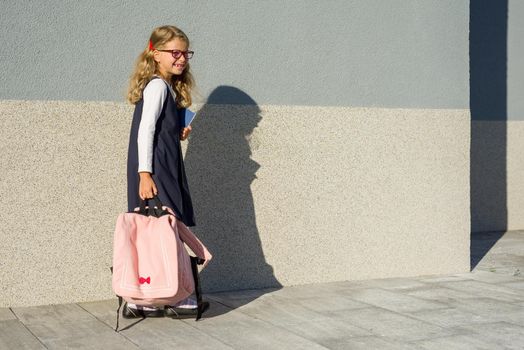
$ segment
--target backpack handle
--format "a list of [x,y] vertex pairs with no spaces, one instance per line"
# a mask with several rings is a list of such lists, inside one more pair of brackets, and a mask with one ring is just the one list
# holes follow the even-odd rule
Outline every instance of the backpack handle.
[[[168,211],[163,209],[163,207],[162,203],[157,195],[154,195],[153,199],[156,205],[157,206],[152,206],[151,203],[151,199],[147,199],[146,200],[140,199],[139,209],[138,213],[147,216],[153,216],[158,218],[159,217],[170,213]],[[146,208],[146,202],[149,202],[149,205],[147,209]]]

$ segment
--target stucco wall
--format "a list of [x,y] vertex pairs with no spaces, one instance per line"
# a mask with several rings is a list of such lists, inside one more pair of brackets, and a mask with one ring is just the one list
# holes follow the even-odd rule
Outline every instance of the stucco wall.
[[2,213],[0,273],[6,277],[0,291],[0,306],[30,305],[110,298],[111,237],[117,213],[126,209],[125,159],[132,108],[122,102],[134,59],[145,46],[152,27],[167,23],[178,25],[190,36],[196,54],[191,64],[200,92],[200,112],[186,150],[186,165],[197,217],[196,231],[214,253],[216,259],[203,274],[204,291],[213,291],[353,279],[461,272],[469,270],[469,160],[470,134],[468,84],[468,2],[464,1],[286,1],[176,1],[98,2],[4,2],[0,27],[4,41],[0,53],[0,127]]
[[[469,269],[469,211],[468,170],[469,111],[463,110],[393,109],[332,107],[205,105],[201,111],[185,151],[188,176],[196,213],[197,224],[195,231],[216,257],[202,276],[205,292],[342,280],[461,272]],[[113,230],[117,214],[126,209],[125,157],[131,109],[123,104],[92,102],[5,101],[0,103],[1,123],[0,145],[4,160],[1,167],[3,199],[1,248],[3,281],[0,300],[2,307],[111,298],[110,275]],[[325,121],[312,127],[313,119]]]

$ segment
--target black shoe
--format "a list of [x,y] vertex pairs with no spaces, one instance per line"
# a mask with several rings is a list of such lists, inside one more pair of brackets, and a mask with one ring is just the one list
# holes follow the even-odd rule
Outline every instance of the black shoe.
[[156,317],[164,317],[164,310],[160,309],[154,310],[147,310],[137,309],[129,307],[128,306],[127,302],[126,302],[123,307],[122,316],[127,319],[135,318]]
[[[168,317],[179,319],[192,318],[197,316],[198,312],[198,308],[179,308],[171,306],[165,306],[165,316]],[[202,302],[201,307],[201,313],[203,313],[208,309],[210,305],[209,302]]]

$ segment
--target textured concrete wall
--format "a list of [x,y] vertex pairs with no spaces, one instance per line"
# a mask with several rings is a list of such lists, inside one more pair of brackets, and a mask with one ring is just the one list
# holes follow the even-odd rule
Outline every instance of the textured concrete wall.
[[[449,110],[268,106],[227,106],[205,105],[201,110],[185,152],[188,175],[197,217],[196,231],[214,254],[215,260],[203,274],[204,290],[210,291],[355,279],[461,272],[469,269],[469,189],[468,184],[469,114],[468,110]],[[0,137],[3,209],[0,246],[2,283],[0,306],[28,305],[111,298],[110,275],[112,235],[117,214],[126,209],[125,186],[125,160],[131,111],[130,106],[114,103],[86,102],[2,101],[0,105]]]
[[507,177],[507,123],[503,121],[490,121],[472,120],[471,125],[470,173],[471,203],[471,232],[505,231],[507,227],[508,210],[507,196],[508,192]]
[[[151,29],[162,24],[176,24],[189,35],[196,53],[191,63],[204,99],[218,86],[231,85],[241,89],[260,105],[369,106],[428,108],[468,108],[468,1],[442,0],[332,0],[323,2],[295,0],[240,1],[236,0],[204,1],[165,0],[155,1],[63,1],[59,0],[23,2],[2,0],[2,20],[0,26],[3,43],[0,56],[0,99],[83,100],[122,101],[131,67],[139,52],[145,48]],[[217,95],[212,103],[250,103],[238,95]]]
[[521,153],[524,148],[524,122],[519,120],[510,120],[506,121],[472,121],[471,187],[474,204],[472,212],[472,232],[481,232],[519,230],[524,227],[524,158]]
[[524,2],[515,0],[509,1],[508,22],[508,37],[507,108],[507,144],[506,148],[507,156],[507,210],[508,214],[507,229],[509,230],[524,229],[524,159],[522,150],[524,149],[524,43],[524,24],[522,20],[524,13]]
[[212,291],[352,279],[458,272],[469,269],[469,158],[470,130],[468,106],[468,2],[447,0],[334,1],[203,1],[67,2],[55,0],[44,2],[2,1],[0,68],[0,139],[2,183],[0,195],[3,200],[0,272],[5,279],[0,290],[0,306],[28,305],[111,298],[110,282],[111,245],[115,216],[126,208],[125,166],[131,108],[121,103],[134,60],[145,46],[152,28],[162,24],[177,24],[190,36],[196,55],[191,62],[200,92],[201,111],[186,150],[186,164],[197,217],[196,231],[215,254],[215,260],[203,275],[205,291]]
[[524,121],[507,121],[507,152],[508,156],[507,165],[507,209],[508,215],[507,230],[520,230],[524,228],[524,158],[523,154],[524,146]]

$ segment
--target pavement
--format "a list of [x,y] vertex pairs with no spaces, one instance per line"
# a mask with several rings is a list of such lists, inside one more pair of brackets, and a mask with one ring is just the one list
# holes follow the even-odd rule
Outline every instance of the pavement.
[[201,321],[161,319],[120,320],[121,332],[115,333],[117,300],[21,308],[0,308],[0,349],[214,349],[446,349],[524,349],[524,231],[511,231],[504,233],[476,234],[471,244],[473,272],[460,274],[328,283],[287,287],[279,289],[248,290],[204,295],[212,304]]

